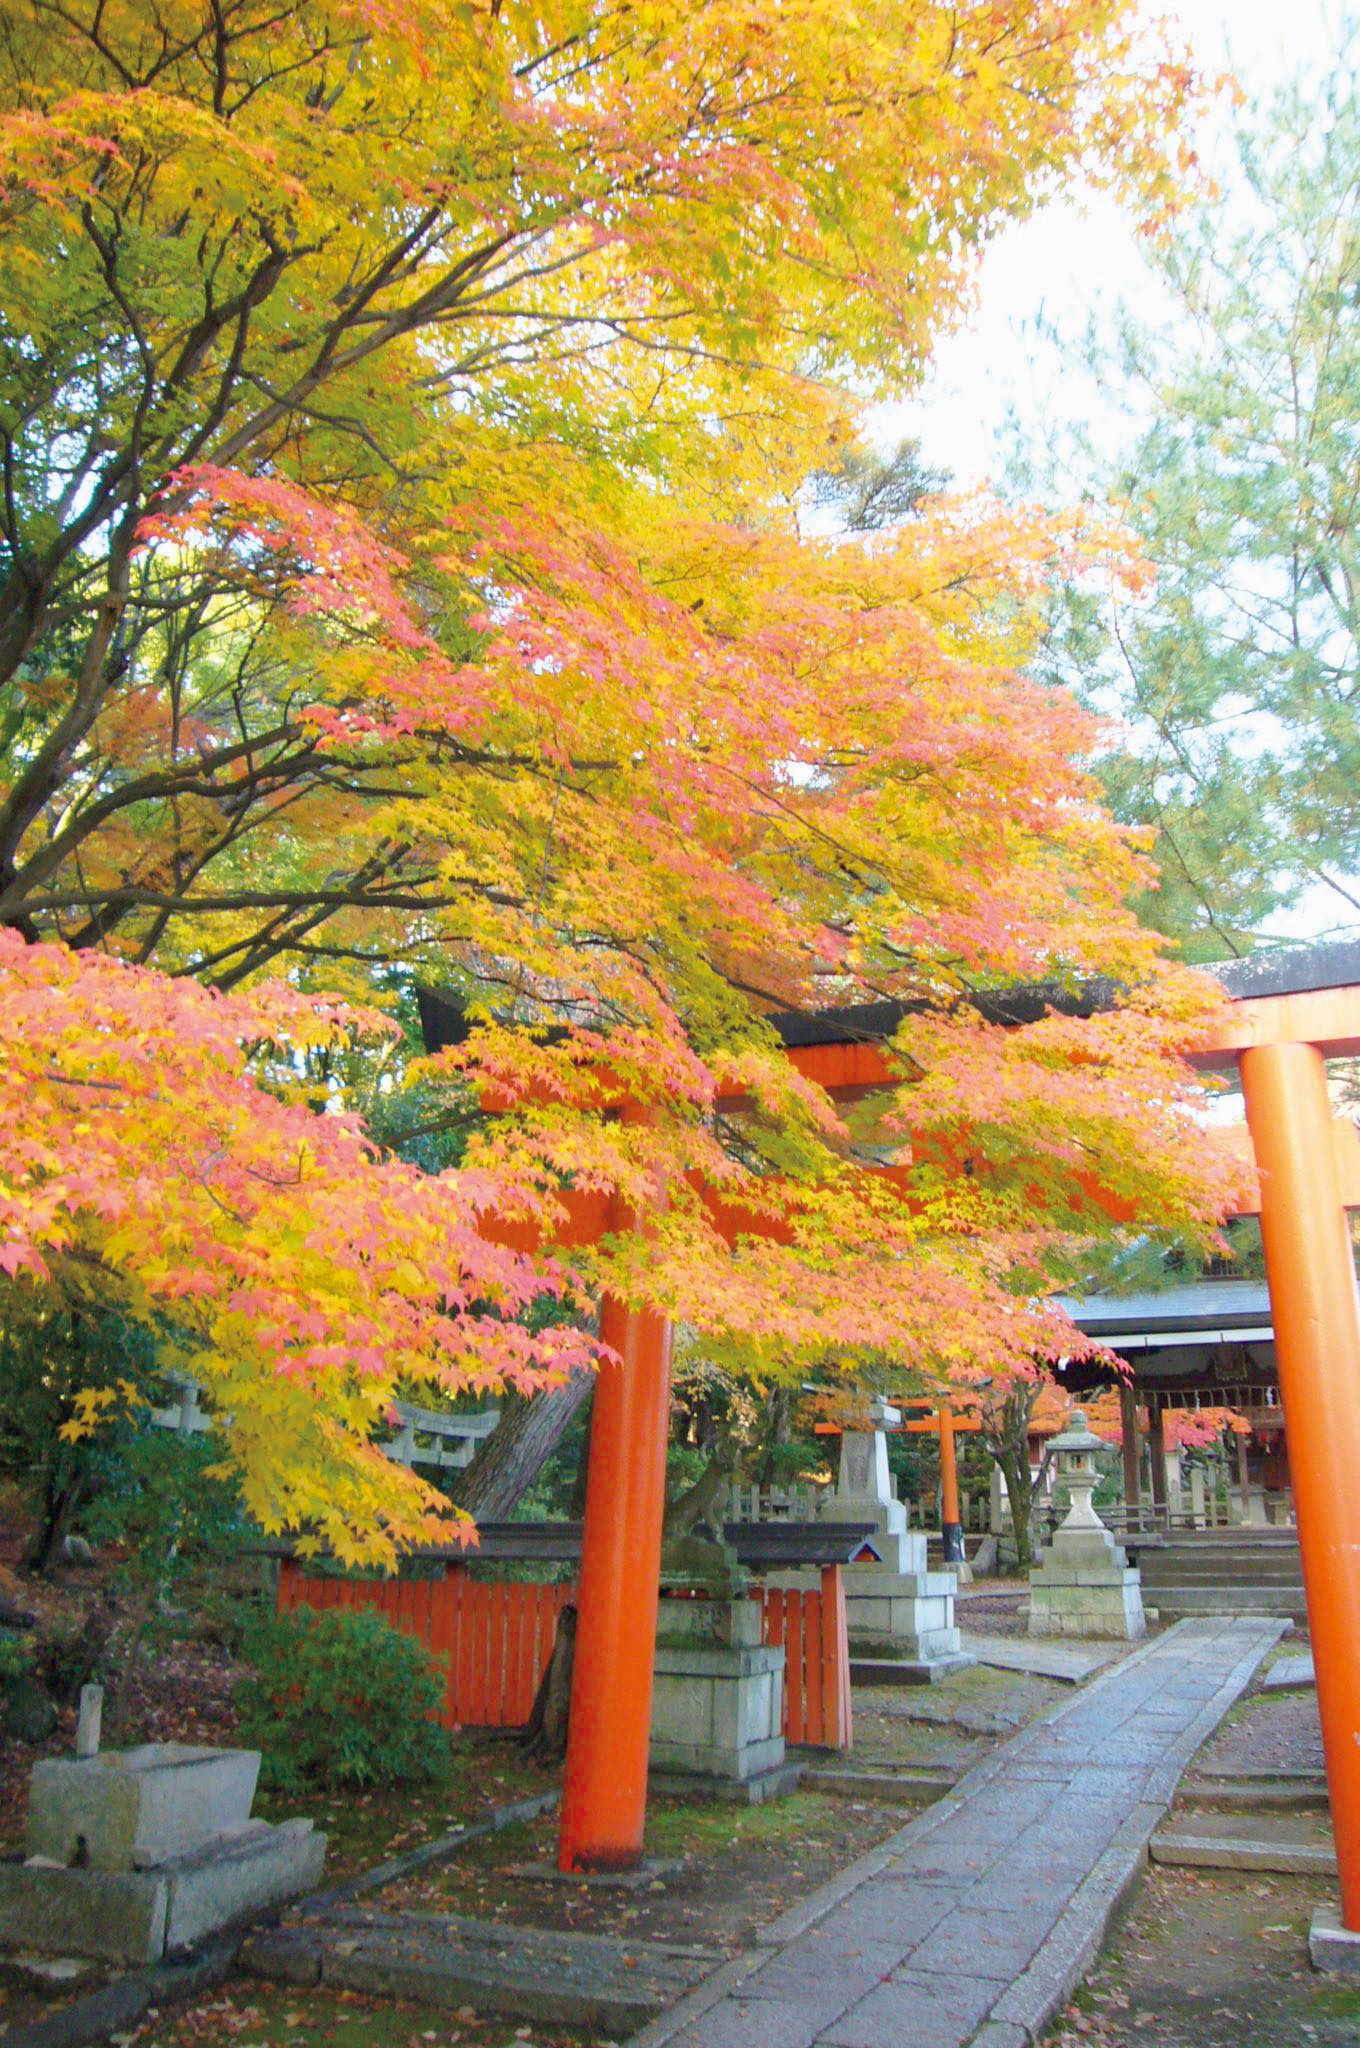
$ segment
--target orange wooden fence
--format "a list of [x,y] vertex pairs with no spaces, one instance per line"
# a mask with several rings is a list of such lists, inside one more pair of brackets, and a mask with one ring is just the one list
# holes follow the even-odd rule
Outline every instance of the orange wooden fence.
[[[457,1566],[443,1578],[377,1581],[308,1576],[294,1560],[284,1560],[279,1570],[278,1611],[370,1608],[447,1660],[446,1723],[451,1726],[517,1727],[527,1720],[537,1686],[550,1655],[558,1613],[576,1595],[573,1586],[478,1582]],[[852,1733],[848,1652],[843,1585],[839,1568],[828,1568],[817,1591],[758,1590],[765,1643],[785,1646],[784,1732],[787,1742],[848,1750]]]
[[787,1742],[848,1750],[852,1743],[852,1719],[847,1624],[842,1575],[838,1566],[823,1569],[821,1589],[802,1591],[760,1587],[756,1595],[762,1606],[764,1643],[785,1648],[783,1732]]

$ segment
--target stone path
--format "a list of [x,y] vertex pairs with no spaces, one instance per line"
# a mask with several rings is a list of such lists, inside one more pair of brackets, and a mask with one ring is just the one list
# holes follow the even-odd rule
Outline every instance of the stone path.
[[632,2048],[1009,2048],[1028,2048],[1093,1961],[1116,1906],[1145,1864],[1149,1837],[1163,1816],[1184,1766],[1221,1719],[1288,1624],[1254,1616],[1185,1620],[1098,1677],[1043,1721],[1032,1724],[971,1769],[944,1800],[763,1931],[759,1950],[735,1960],[634,2037]]
[[974,1633],[962,1626],[961,1635],[963,1650],[977,1661],[994,1668],[1025,1673],[1074,1684],[1081,1683],[1122,1654],[1122,1646],[1100,1642],[1080,1643]]

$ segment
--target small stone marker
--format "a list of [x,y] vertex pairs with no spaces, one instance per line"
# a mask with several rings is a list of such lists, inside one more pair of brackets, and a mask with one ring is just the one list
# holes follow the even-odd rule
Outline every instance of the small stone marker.
[[76,1755],[80,1760],[97,1756],[100,1748],[103,1692],[103,1687],[98,1684],[86,1684],[81,1689],[79,1701],[79,1716],[76,1737]]

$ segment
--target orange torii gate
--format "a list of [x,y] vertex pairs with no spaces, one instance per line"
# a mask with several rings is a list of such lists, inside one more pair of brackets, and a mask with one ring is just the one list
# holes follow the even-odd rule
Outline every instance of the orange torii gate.
[[[1235,1004],[1222,1025],[1194,1054],[1193,1063],[1207,1070],[1240,1068],[1250,1146],[1260,1172],[1260,1209],[1312,1635],[1346,1927],[1360,1934],[1360,1439],[1360,1308],[1345,1209],[1360,1206],[1360,1142],[1353,1124],[1332,1121],[1324,1058],[1360,1053],[1360,946],[1346,945],[1237,963],[1221,973]],[[588,1477],[575,1668],[558,1860],[564,1871],[634,1868],[642,1851],[669,1404],[670,1331],[663,1317],[604,1298],[600,1332],[624,1362],[599,1374]],[[883,1002],[835,1012],[775,1018],[792,1064],[835,1097],[853,1098],[891,1085],[895,1077],[887,1042],[907,1006]],[[996,1022],[1023,1027],[1052,1008],[1088,1014],[1102,1005],[1101,994],[1037,988],[979,997],[978,1006]],[[569,1243],[639,1223],[622,1205],[587,1199],[572,1203]],[[422,1021],[431,1051],[466,1034],[459,1006],[422,990]]]

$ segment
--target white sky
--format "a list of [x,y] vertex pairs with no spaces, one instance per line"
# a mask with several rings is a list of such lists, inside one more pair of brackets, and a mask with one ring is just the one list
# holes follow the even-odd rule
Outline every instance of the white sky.
[[[1121,299],[1145,303],[1151,284],[1134,231],[1112,203],[1095,194],[1085,203],[1052,203],[1033,219],[1000,235],[983,260],[976,315],[965,329],[940,343],[933,373],[919,400],[880,409],[874,423],[886,442],[919,434],[927,459],[948,470],[959,485],[989,481],[999,472],[998,432],[1009,408],[1014,407],[1033,429],[1059,397],[1052,386],[1058,368],[1051,351],[1035,351],[1024,330],[1041,314],[1080,328]],[[1249,97],[1263,96],[1294,69],[1325,63],[1338,38],[1338,23],[1360,9],[1341,0],[1170,0],[1148,11],[1166,15],[1183,27],[1199,63],[1206,72],[1232,71]],[[1226,100],[1210,125],[1207,142],[1233,118]]]

